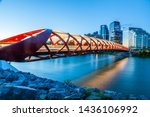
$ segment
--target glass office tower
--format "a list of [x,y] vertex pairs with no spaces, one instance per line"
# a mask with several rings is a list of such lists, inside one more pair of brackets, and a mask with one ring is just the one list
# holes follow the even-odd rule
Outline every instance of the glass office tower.
[[117,43],[122,44],[122,32],[120,24],[120,22],[116,21],[115,21],[111,23],[109,27],[109,40]]
[[109,33],[107,25],[101,25],[100,28],[100,36],[102,39],[109,40]]

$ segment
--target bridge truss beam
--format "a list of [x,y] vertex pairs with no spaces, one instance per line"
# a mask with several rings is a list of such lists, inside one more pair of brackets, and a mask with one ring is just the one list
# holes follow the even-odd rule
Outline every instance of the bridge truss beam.
[[69,56],[73,56],[81,54],[94,53],[106,52],[113,51],[123,51],[128,53],[129,49],[119,44],[110,41],[104,40],[97,38],[84,36],[78,35],[74,35],[67,33],[60,32],[48,29],[39,29],[41,30],[37,30],[25,33],[15,36],[5,39],[0,41],[0,59],[3,59],[9,61],[30,61],[47,59],[60,57]]

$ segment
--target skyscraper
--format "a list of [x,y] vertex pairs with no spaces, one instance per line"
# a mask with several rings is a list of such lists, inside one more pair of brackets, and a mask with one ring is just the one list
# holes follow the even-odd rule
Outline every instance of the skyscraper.
[[115,21],[111,23],[109,27],[110,31],[109,29],[109,36],[110,34],[109,40],[117,43],[122,44],[122,30],[121,29],[120,22],[116,21]]
[[130,48],[135,49],[139,49],[150,48],[150,39],[149,41],[150,37],[150,34],[146,32],[146,31],[141,28],[131,27],[127,28],[129,29],[123,31],[123,45]]
[[101,25],[100,28],[100,37],[103,39],[109,40],[109,33],[107,25]]

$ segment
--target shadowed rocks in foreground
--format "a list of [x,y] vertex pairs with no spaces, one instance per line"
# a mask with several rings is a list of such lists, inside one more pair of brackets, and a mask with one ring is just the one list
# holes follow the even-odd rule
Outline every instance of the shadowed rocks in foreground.
[[44,78],[41,78],[29,73],[21,72],[16,72],[9,70],[0,70],[0,99],[5,100],[102,100],[100,99],[107,100],[122,100],[127,99],[138,100],[136,99],[142,100],[146,100],[150,98],[148,98],[142,95],[143,96],[127,95],[123,95],[122,93],[118,93],[113,91],[101,91],[97,89],[93,88],[84,88],[78,87],[74,85],[69,81],[63,83]]

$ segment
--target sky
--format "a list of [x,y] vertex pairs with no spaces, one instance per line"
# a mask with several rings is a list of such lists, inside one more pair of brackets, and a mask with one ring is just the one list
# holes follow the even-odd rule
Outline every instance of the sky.
[[100,25],[104,24],[109,25],[113,21],[120,21],[122,27],[126,27],[130,26],[143,28],[145,30],[150,33],[150,0],[0,0],[0,39],[2,39],[22,33],[38,29],[45,28],[57,30],[65,32],[68,32],[72,34],[77,34],[82,35],[87,33],[91,33],[99,30]]

